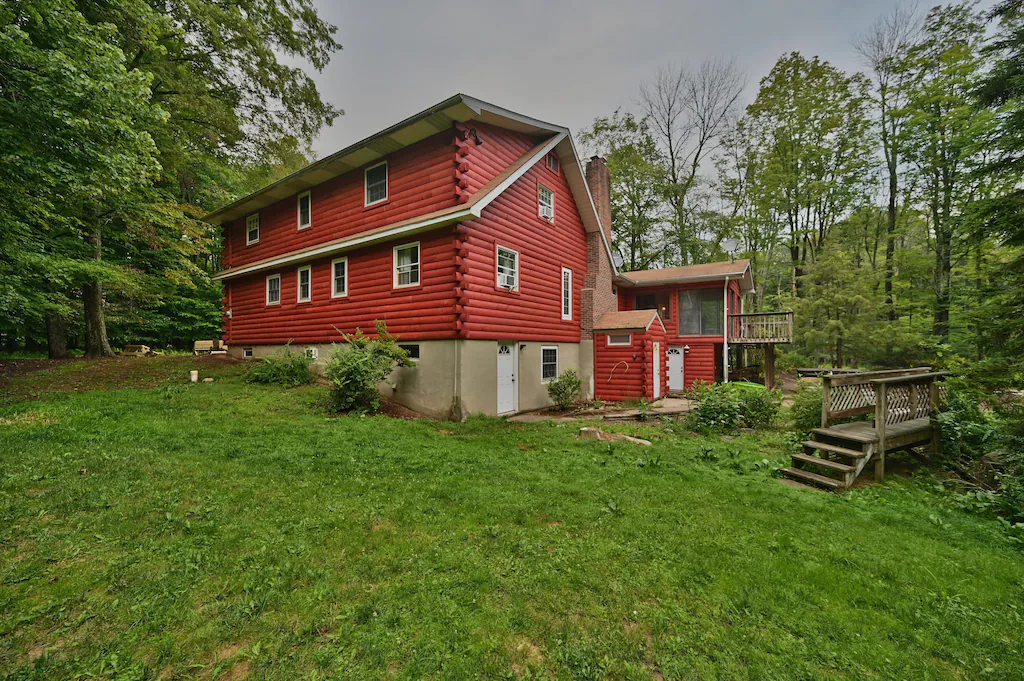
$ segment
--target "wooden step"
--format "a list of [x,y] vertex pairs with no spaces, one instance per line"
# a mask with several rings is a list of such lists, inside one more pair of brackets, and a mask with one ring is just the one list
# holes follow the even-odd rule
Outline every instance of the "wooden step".
[[877,442],[877,435],[873,434],[868,431],[856,430],[851,430],[847,428],[835,427],[827,428],[816,428],[811,431],[812,435],[816,435],[862,443],[872,443]]
[[845,475],[856,470],[856,467],[818,457],[802,454],[793,454],[792,458],[795,466],[797,462],[809,463],[827,468]]
[[845,489],[846,486],[843,481],[794,467],[781,468],[781,472],[788,477],[804,482],[834,490],[837,489]]
[[803,441],[803,446],[813,449],[821,450],[850,458],[863,458],[867,456],[867,453],[861,450],[856,450],[838,446],[823,442],[813,441]]

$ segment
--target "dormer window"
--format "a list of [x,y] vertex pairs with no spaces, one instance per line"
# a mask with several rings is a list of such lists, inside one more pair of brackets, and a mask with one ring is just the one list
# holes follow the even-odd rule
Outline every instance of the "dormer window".
[[246,222],[246,245],[252,245],[258,243],[260,238],[259,225],[259,214],[255,214],[247,217]]
[[543,185],[539,185],[538,197],[539,201],[539,213],[540,217],[553,223],[555,206],[554,197],[554,192]]
[[305,229],[311,226],[311,193],[308,191],[298,195],[297,206],[297,225],[299,230]]
[[371,206],[382,202],[388,200],[388,165],[386,161],[366,169],[364,176],[365,184],[365,206]]

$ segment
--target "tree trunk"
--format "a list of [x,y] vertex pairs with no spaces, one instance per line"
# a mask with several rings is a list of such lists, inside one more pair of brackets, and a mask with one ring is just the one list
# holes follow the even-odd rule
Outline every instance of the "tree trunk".
[[890,323],[896,321],[893,291],[895,236],[897,221],[897,197],[898,187],[897,170],[890,166],[889,173],[889,192],[885,256],[884,289],[887,319]]
[[46,322],[48,354],[49,359],[64,359],[68,358],[68,351],[65,322],[64,318],[57,311],[50,311],[46,313]]
[[950,291],[951,269],[951,236],[946,225],[942,224],[941,226],[937,225],[936,234],[936,257],[935,290],[936,295],[933,316],[933,335],[942,342],[947,341],[949,336],[949,327],[951,295]]
[[[82,292],[85,317],[86,345],[85,356],[90,358],[101,357],[110,357],[114,355],[109,343],[105,326],[103,306],[103,291],[101,282],[98,280],[82,285]],[[97,223],[93,228],[90,241],[94,249],[94,258],[98,261],[102,259],[102,229]]]

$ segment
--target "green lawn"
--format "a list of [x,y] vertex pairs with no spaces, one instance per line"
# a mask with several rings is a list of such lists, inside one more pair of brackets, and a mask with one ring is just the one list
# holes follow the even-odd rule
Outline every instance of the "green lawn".
[[[1024,559],[995,522],[945,507],[926,478],[868,487],[841,497],[781,486],[770,472],[787,459],[784,434],[747,435],[730,441],[689,436],[679,424],[621,427],[656,441],[652,448],[575,440],[578,424],[515,424],[481,417],[464,424],[325,415],[322,388],[288,390],[244,385],[236,367],[211,365],[215,384],[179,384],[190,359],[165,360],[169,377],[152,388],[52,394],[0,407],[0,677],[14,679],[379,679],[546,678],[573,679],[1020,679],[1024,674]],[[49,381],[66,386],[73,366],[9,380],[8,394],[32,397]]]

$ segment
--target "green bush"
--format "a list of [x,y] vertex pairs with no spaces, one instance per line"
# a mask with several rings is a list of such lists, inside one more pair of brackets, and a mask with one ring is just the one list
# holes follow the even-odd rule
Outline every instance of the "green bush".
[[772,425],[777,418],[782,396],[776,391],[767,391],[763,387],[733,384],[707,384],[699,383],[694,391],[693,396],[697,404],[688,417],[689,426],[702,432],[731,430],[739,427],[760,428]]
[[247,383],[274,384],[288,386],[297,386],[312,383],[315,379],[315,375],[311,367],[312,360],[292,351],[289,345],[282,351],[262,358],[249,369],[245,377]]
[[552,399],[559,410],[566,411],[576,404],[581,398],[582,381],[576,370],[570,369],[565,371],[559,376],[549,381],[547,388],[548,395]]
[[790,417],[795,430],[801,433],[807,433],[812,429],[820,427],[822,410],[822,388],[820,383],[801,381],[793,399],[793,405],[790,412]]
[[397,345],[397,339],[389,334],[383,321],[378,320],[376,324],[377,338],[365,337],[359,328],[355,335],[342,334],[347,343],[335,346],[331,357],[324,369],[324,376],[329,381],[332,407],[338,411],[379,411],[381,398],[378,387],[397,366],[411,367],[416,365],[409,357],[408,352]]

